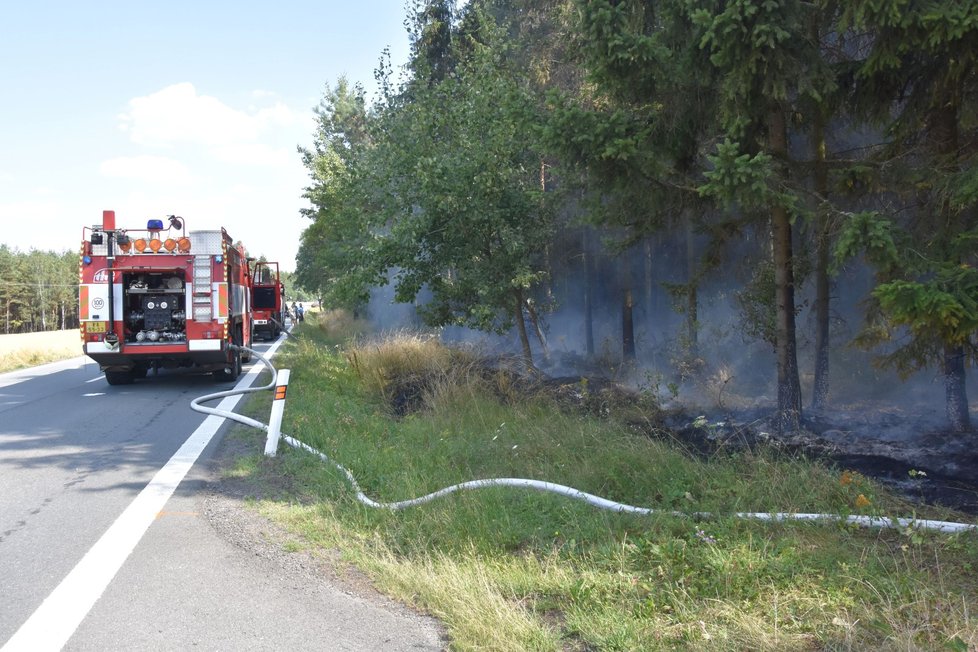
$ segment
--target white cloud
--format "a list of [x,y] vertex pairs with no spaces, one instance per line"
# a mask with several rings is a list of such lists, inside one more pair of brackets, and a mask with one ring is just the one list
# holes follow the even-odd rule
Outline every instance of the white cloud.
[[167,147],[176,144],[194,143],[206,145],[224,144],[254,139],[257,135],[255,121],[245,114],[232,109],[215,98],[208,96],[199,96],[191,83],[182,83],[167,87],[148,96],[133,98],[129,103],[129,111],[121,116],[123,129],[128,132],[132,141],[136,144]]
[[263,127],[269,125],[288,127],[296,123],[298,119],[293,112],[283,102],[277,102],[272,106],[267,108],[261,109],[257,112],[256,118]]
[[236,145],[259,142],[277,127],[290,126],[297,121],[295,114],[284,103],[278,102],[271,106],[247,112],[234,109],[215,97],[199,95],[193,85],[185,82],[167,87],[155,93],[130,100],[128,111],[120,115],[121,128],[128,133],[133,143],[156,147],[170,147],[178,145],[195,144],[207,147]]
[[277,148],[260,143],[243,143],[211,148],[211,155],[220,161],[231,163],[254,165],[264,165],[278,167],[286,167],[294,163],[298,158],[293,149]]
[[232,105],[219,98],[202,95],[190,84],[177,84],[131,100],[115,125],[124,127],[128,142],[104,153],[94,166],[86,160],[77,165],[84,173],[71,176],[45,192],[38,188],[41,182],[25,180],[21,171],[7,166],[0,173],[0,224],[5,225],[0,241],[22,248],[77,249],[83,226],[98,224],[103,209],[115,209],[119,228],[140,228],[147,219],[173,214],[184,216],[189,230],[226,228],[233,238],[242,240],[251,252],[282,262],[284,269],[293,269],[300,234],[307,222],[298,212],[306,203],[300,193],[309,180],[295,146],[309,139],[314,127],[312,111],[291,111],[280,97],[262,94],[235,94],[242,104]]
[[100,166],[99,171],[104,176],[118,178],[130,179],[167,184],[185,184],[191,182],[193,178],[188,168],[178,161],[164,157],[148,155],[142,155],[131,157],[119,157],[105,161]]

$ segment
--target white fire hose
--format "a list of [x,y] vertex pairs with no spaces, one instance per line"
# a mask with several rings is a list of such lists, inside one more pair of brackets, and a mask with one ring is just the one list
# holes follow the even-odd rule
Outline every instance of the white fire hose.
[[[335,466],[346,478],[356,495],[357,500],[368,507],[392,510],[398,510],[423,504],[459,491],[505,486],[549,492],[585,502],[599,508],[617,512],[650,515],[655,513],[702,519],[716,518],[722,515],[706,512],[686,512],[659,510],[620,503],[564,485],[543,481],[519,478],[497,478],[473,480],[453,485],[414,499],[395,502],[378,502],[365,495],[350,471],[318,450],[283,433],[282,439],[292,447],[306,451]],[[978,530],[978,525],[937,520],[856,515],[843,516],[834,514],[777,512],[737,512],[732,515],[738,518],[777,522],[798,521],[841,522],[862,527],[902,529],[913,528],[951,533]],[[267,432],[269,425],[233,412],[206,407],[199,404],[228,396],[270,390],[275,387],[278,374],[274,367],[264,356],[254,350],[238,347],[249,352],[269,368],[273,379],[266,385],[218,392],[196,398],[191,403],[191,408],[199,412],[221,416]]]

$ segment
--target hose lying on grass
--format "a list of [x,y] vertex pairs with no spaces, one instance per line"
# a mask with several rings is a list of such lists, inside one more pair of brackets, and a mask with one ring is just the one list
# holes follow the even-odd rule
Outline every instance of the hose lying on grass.
[[[584,492],[569,486],[543,481],[519,478],[497,478],[473,480],[450,486],[417,498],[395,502],[378,502],[365,495],[356,479],[349,470],[316,449],[283,433],[281,438],[292,447],[306,451],[337,468],[346,478],[360,503],[372,508],[398,510],[423,504],[459,491],[505,486],[549,492],[585,502],[599,508],[622,513],[649,515],[657,513],[701,519],[715,518],[722,515],[707,512],[688,512],[658,510],[621,503]],[[732,515],[738,518],[778,522],[795,521],[842,522],[863,527],[900,529],[917,528],[950,533],[978,530],[978,525],[937,520],[856,515],[843,516],[834,514],[798,513],[737,512]],[[230,390],[201,396],[191,401],[191,408],[199,412],[221,416],[267,432],[268,425],[236,413],[203,406],[199,404],[228,396],[274,389],[278,373],[268,359],[256,351],[239,347],[249,351],[271,371],[272,379],[267,385]]]

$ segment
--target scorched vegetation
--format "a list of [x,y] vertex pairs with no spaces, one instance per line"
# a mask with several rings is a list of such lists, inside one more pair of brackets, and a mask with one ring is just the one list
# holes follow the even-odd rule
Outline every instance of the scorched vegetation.
[[286,347],[277,364],[292,371],[284,430],[348,467],[371,497],[384,501],[404,500],[476,477],[526,477],[561,483],[626,503],[666,510],[713,512],[716,518],[623,515],[604,511],[562,497],[513,489],[490,489],[458,494],[402,512],[370,509],[357,502],[341,474],[308,453],[287,449],[271,460],[257,454],[240,458],[228,473],[250,480],[256,508],[290,529],[290,548],[339,553],[343,561],[364,570],[379,589],[439,618],[447,627],[452,649],[533,650],[788,649],[972,649],[978,642],[978,623],[973,606],[978,600],[978,535],[861,529],[834,524],[773,524],[734,519],[735,511],[785,511],[933,516],[955,520],[966,516],[908,505],[860,474],[765,451],[694,455],[680,444],[653,440],[625,424],[642,412],[654,423],[659,409],[653,402],[564,401],[494,362],[413,333],[354,340],[308,320],[301,328],[302,339]]

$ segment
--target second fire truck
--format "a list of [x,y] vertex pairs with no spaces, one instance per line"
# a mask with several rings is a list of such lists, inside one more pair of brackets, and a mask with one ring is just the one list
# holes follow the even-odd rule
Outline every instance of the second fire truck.
[[284,328],[286,307],[283,282],[281,282],[278,263],[274,262],[257,261],[252,264],[251,280],[252,284],[251,302],[253,313],[253,338],[260,336],[270,340],[278,337]]

